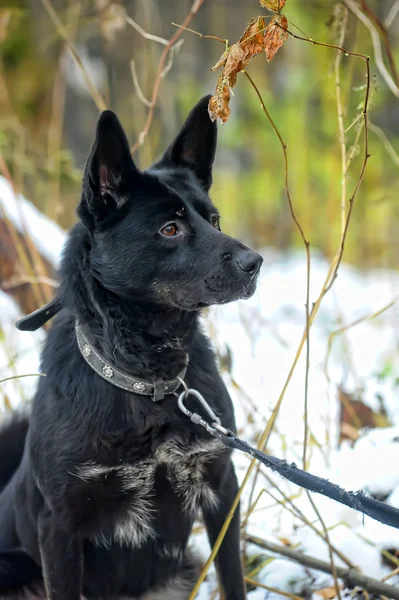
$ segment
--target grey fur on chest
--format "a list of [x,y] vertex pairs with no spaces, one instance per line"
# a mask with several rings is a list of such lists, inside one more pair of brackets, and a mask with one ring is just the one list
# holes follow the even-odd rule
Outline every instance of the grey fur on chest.
[[131,493],[131,501],[123,516],[114,523],[112,538],[101,533],[95,535],[94,542],[99,545],[109,545],[113,542],[139,547],[149,538],[155,537],[153,522],[155,508],[155,472],[160,465],[166,465],[166,475],[175,494],[181,499],[183,511],[189,516],[194,518],[200,507],[215,508],[218,503],[217,495],[204,478],[207,464],[226,450],[220,440],[201,440],[191,445],[180,439],[173,439],[160,446],[147,458],[132,464],[123,464],[111,467],[92,462],[85,462],[77,468],[75,475],[87,483],[99,481],[105,482],[110,473],[116,475],[120,485],[121,493]]

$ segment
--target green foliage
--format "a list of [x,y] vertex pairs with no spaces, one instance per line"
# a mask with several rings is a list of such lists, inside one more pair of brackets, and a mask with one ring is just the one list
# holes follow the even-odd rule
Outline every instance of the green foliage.
[[[340,196],[342,176],[334,76],[335,50],[319,47],[289,37],[272,62],[267,64],[264,52],[254,57],[247,68],[259,88],[266,105],[288,148],[289,179],[294,207],[311,245],[331,257],[335,253],[341,232]],[[9,98],[0,97],[0,148],[12,173],[34,202],[67,227],[74,221],[74,209],[79,195],[80,177],[66,138],[55,149],[49,124],[54,116],[52,97],[58,69],[49,68],[49,57],[38,44],[34,34],[36,21],[42,26],[46,15],[30,13],[23,1],[13,10],[7,34],[0,47],[2,74],[6,83]],[[243,74],[239,73],[230,103],[231,115],[227,123],[219,128],[220,145],[212,194],[223,215],[223,229],[244,236],[250,243],[284,248],[293,245],[301,248],[302,242],[292,221],[285,193],[283,152],[276,135],[259,106],[259,100]],[[373,265],[394,266],[397,262],[396,232],[399,224],[397,206],[398,166],[375,131],[369,130],[370,157],[363,183],[356,199],[350,230],[345,249],[345,259],[365,267]],[[171,70],[161,82],[161,94],[149,134],[138,154],[143,167],[156,157],[198,97],[215,86],[217,74],[209,71],[224,50],[222,43],[186,32],[184,44],[175,58]],[[129,70],[129,61],[134,58],[144,95],[150,97],[160,51],[158,46],[128,29],[114,41],[111,54],[120,72]],[[249,3],[223,2],[201,7],[201,33],[234,40],[239,39],[247,24],[263,10],[255,0]],[[339,28],[332,25],[333,4],[313,1],[304,6],[299,0],[289,0],[283,8],[292,32],[328,43],[337,43]],[[343,56],[340,71],[344,108],[344,123],[347,128],[359,117],[365,94],[364,60]],[[399,152],[399,128],[390,116],[397,101],[377,72],[372,59],[371,70],[373,78],[370,118],[388,137],[394,152]],[[121,115],[134,141],[142,129],[148,110],[138,99],[129,74],[113,88],[113,105]],[[346,133],[348,155],[352,156],[347,176],[347,203],[361,169],[364,138],[363,125],[360,117]],[[368,30],[351,14],[344,44],[349,51],[374,55]],[[162,18],[159,28],[140,17],[142,25],[155,34],[168,36],[167,20],[176,20],[186,10],[182,2],[176,2],[173,8],[158,7]],[[98,18],[88,13],[79,22],[78,39],[101,42],[101,29]],[[392,26],[390,33],[395,58],[399,60],[398,28]],[[76,101],[76,111],[87,111],[87,103]],[[55,34],[47,18],[47,40]],[[50,206],[54,196],[62,211]],[[234,10],[234,20],[226,18]],[[81,4],[82,14],[88,8]],[[379,8],[370,0],[373,9]]]

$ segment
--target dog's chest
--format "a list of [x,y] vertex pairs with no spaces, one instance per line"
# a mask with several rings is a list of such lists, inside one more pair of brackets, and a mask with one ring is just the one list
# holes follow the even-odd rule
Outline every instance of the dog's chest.
[[98,485],[99,493],[107,494],[107,488],[117,489],[121,509],[115,511],[116,517],[109,532],[96,532],[93,537],[96,544],[107,545],[113,542],[140,547],[147,539],[156,537],[154,522],[158,512],[171,510],[168,493],[172,494],[178,502],[179,510],[183,519],[192,521],[200,507],[215,508],[218,502],[216,493],[208,480],[207,473],[210,464],[218,458],[226,450],[219,440],[198,440],[191,444],[179,439],[171,439],[157,448],[148,458],[129,464],[125,463],[110,467],[92,462],[83,463],[75,472],[79,478],[90,485]]

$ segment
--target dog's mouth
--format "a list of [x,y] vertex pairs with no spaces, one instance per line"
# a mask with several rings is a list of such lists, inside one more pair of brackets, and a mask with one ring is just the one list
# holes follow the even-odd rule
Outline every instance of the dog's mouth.
[[[213,305],[224,305],[242,299],[248,299],[253,296],[256,289],[257,279],[256,277],[246,284],[237,285],[237,281],[234,286],[230,285],[226,285],[226,283],[218,282],[218,285],[213,285],[205,280],[203,290],[199,291],[195,298],[181,296],[174,299],[175,306],[183,310],[198,310],[207,308]],[[203,298],[198,301],[198,296]]]

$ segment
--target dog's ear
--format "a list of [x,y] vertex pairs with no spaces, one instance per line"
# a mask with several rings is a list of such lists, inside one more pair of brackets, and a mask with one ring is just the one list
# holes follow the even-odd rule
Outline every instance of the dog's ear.
[[211,122],[208,112],[209,95],[200,100],[192,110],[178,135],[166,151],[163,157],[163,161],[190,168],[195,174],[207,192],[212,184],[212,167],[215,155],[217,139],[217,129],[216,122]]
[[109,110],[104,110],[100,116],[97,125],[95,139],[87,161],[84,175],[82,200],[78,208],[78,214],[85,223],[91,227],[112,213],[120,210],[127,200],[129,195],[129,190],[137,177],[139,172],[132,159],[128,142],[126,135],[115,113]]

